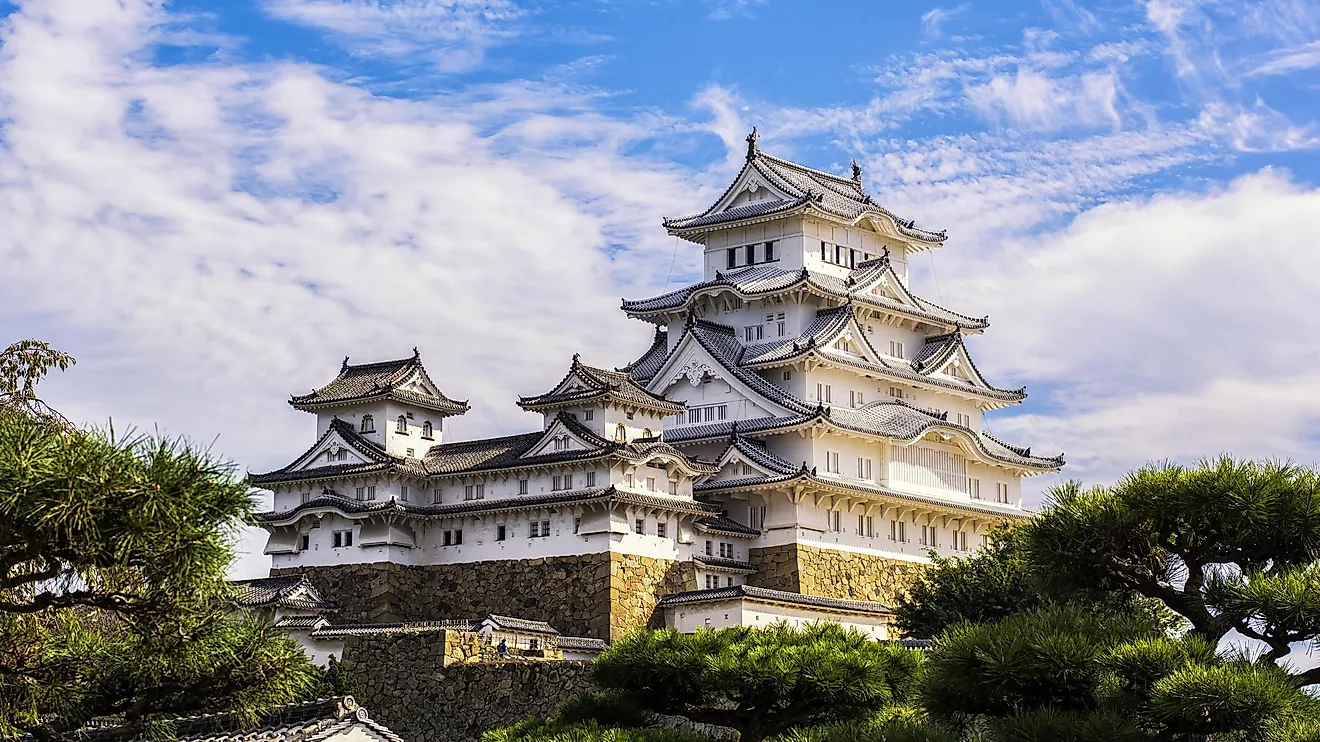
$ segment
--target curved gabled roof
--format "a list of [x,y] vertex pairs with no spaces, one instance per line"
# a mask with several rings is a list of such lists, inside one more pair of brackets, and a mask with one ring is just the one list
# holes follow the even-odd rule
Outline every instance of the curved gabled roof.
[[[419,352],[415,349],[412,357],[398,360],[352,365],[345,358],[338,376],[330,382],[308,394],[291,396],[289,404],[296,409],[309,411],[331,407],[339,407],[370,401],[389,399],[432,410],[444,415],[459,415],[468,411],[469,407],[466,401],[455,401],[442,394],[423,368]],[[403,388],[404,384],[419,377],[426,392]]]
[[[919,242],[934,246],[943,243],[947,236],[945,232],[917,228],[913,221],[902,219],[874,202],[862,187],[860,168],[854,167],[853,178],[847,178],[811,168],[760,152],[756,142],[755,128],[748,138],[749,146],[744,167],[725,191],[707,211],[692,216],[664,219],[663,224],[672,233],[690,233],[718,225],[810,208],[846,221],[855,222],[869,215],[879,215],[892,222],[900,233]],[[716,211],[749,170],[754,172],[777,190],[786,195],[787,199],[768,199],[720,211]]]
[[683,403],[669,400],[644,388],[628,371],[615,371],[591,366],[581,363],[579,356],[575,354],[569,371],[551,391],[544,394],[520,398],[517,404],[525,410],[536,411],[555,409],[560,407],[607,400],[613,402],[656,410],[672,416],[686,409]]
[[293,524],[306,512],[334,512],[346,517],[363,516],[399,516],[422,519],[435,519],[455,516],[574,504],[613,503],[633,504],[704,516],[721,514],[723,510],[717,506],[686,499],[643,494],[610,486],[534,495],[477,500],[438,505],[405,503],[394,499],[379,501],[364,502],[329,491],[285,511],[275,511],[257,514],[257,520],[262,524],[272,526]]
[[[748,267],[726,272],[717,272],[716,278],[648,299],[622,301],[621,308],[631,316],[644,319],[654,315],[690,309],[689,302],[706,293],[727,290],[745,300],[805,289],[825,298],[845,303],[850,301],[876,310],[905,316],[942,327],[981,330],[989,326],[988,318],[975,318],[952,311],[904,290],[914,304],[905,304],[874,294],[857,292],[856,287],[863,284],[806,269],[793,271],[762,265]],[[853,272],[872,270],[860,268]]]
[[668,355],[668,335],[667,328],[657,325],[652,342],[642,356],[618,371],[631,374],[632,377],[642,382],[649,382],[659,370]]
[[[308,449],[287,466],[270,472],[250,475],[248,480],[253,484],[262,485],[283,482],[316,480],[363,474],[393,472],[418,477],[426,476],[426,472],[419,460],[395,456],[386,452],[380,445],[358,433],[352,425],[334,417],[322,436]],[[298,464],[319,447],[332,435],[337,436],[366,461],[337,465],[308,468],[298,468]]]
[[818,407],[805,414],[783,417],[772,417],[732,422],[716,422],[672,428],[665,431],[665,439],[674,444],[694,444],[700,442],[715,442],[728,438],[736,430],[739,435],[772,435],[818,425],[832,426],[844,430],[902,442],[914,442],[932,431],[945,432],[961,439],[986,460],[1005,465],[1042,472],[1054,471],[1064,466],[1063,456],[1047,457],[1030,455],[1030,450],[1010,446],[988,435],[948,421],[947,414],[917,407],[901,400],[872,403],[858,409]]

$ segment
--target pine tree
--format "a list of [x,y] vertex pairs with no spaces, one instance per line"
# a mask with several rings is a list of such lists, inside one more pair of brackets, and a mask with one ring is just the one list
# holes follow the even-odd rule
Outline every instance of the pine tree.
[[183,442],[75,428],[35,397],[35,383],[50,368],[67,368],[73,359],[33,340],[0,353],[0,602],[0,737],[29,734],[39,740],[70,740],[91,720],[111,720],[121,737],[169,732],[169,717],[228,709],[254,720],[259,708],[291,700],[312,681],[315,670],[296,644],[268,625],[234,613],[225,573],[232,559],[231,540],[256,503],[233,466]]

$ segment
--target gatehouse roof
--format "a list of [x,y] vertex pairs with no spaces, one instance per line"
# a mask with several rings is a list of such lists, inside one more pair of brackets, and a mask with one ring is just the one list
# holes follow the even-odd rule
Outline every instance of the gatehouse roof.
[[418,352],[415,348],[413,355],[404,359],[353,365],[345,358],[338,375],[327,384],[305,395],[293,395],[288,403],[296,409],[312,411],[387,399],[432,410],[444,415],[461,415],[469,410],[468,402],[452,400],[442,393],[426,372]]

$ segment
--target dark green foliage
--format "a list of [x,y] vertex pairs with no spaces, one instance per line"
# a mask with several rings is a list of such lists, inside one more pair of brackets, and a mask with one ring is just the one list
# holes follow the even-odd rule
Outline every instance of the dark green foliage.
[[299,700],[311,700],[344,696],[351,696],[362,697],[362,692],[356,681],[339,660],[331,654],[326,669],[312,666],[313,680],[302,694]]
[[116,439],[109,433],[76,429],[38,403],[31,389],[46,368],[67,366],[71,360],[43,347],[26,346],[19,358],[0,356],[0,391],[10,403],[0,405],[0,737],[30,734],[41,740],[71,739],[92,718],[110,717],[122,723],[120,735],[168,733],[167,717],[228,709],[254,720],[257,708],[291,700],[311,684],[315,670],[295,643],[266,624],[231,615],[226,572],[232,558],[229,541],[254,505],[247,486],[228,465],[182,442],[145,438]]
[[[1084,490],[1075,483],[1055,488],[1048,509],[1023,528],[1029,560],[1052,590],[1132,591],[1158,601],[1187,621],[1194,634],[1215,643],[1233,631],[1266,643],[1269,661],[1288,655],[1293,644],[1315,638],[1320,620],[1320,477],[1316,471],[1287,464],[1243,461],[1225,457],[1193,467],[1165,464],[1149,466],[1128,475],[1112,487]],[[1296,675],[1298,684],[1320,683],[1320,669]]]
[[895,606],[895,626],[905,636],[916,638],[932,638],[949,627],[965,621],[976,623],[995,621],[1016,613],[1033,611],[1046,605],[1047,601],[1032,582],[1020,542],[1013,530],[1001,526],[995,530],[990,546],[968,557],[956,558],[933,556],[934,564],[911,585],[908,594],[900,597]]
[[538,718],[533,718],[512,726],[485,733],[482,738],[483,742],[715,742],[713,738],[690,731],[664,728],[648,728],[614,727],[595,722],[586,722],[574,725],[566,725]]
[[650,712],[738,730],[744,742],[754,742],[796,727],[836,723],[868,717],[883,707],[915,701],[921,658],[916,652],[875,642],[831,624],[799,629],[777,626],[764,629],[735,628],[684,635],[671,630],[634,632],[614,645],[595,662],[591,677],[601,687]]

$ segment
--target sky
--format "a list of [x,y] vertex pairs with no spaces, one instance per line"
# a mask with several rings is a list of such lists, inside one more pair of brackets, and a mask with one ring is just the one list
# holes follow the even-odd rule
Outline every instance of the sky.
[[[764,151],[841,174],[855,157],[877,202],[949,237],[944,248],[916,257],[911,284],[919,294],[992,324],[968,343],[979,367],[997,387],[1028,386],[1028,402],[987,417],[994,435],[1069,460],[1062,474],[1027,480],[1026,503],[1037,506],[1060,478],[1102,485],[1147,462],[1229,454],[1317,463],[1320,438],[1320,249],[1320,3],[1282,0],[1246,3],[1161,0],[1094,5],[1068,0],[929,4],[760,0],[276,0],[152,2],[137,0],[0,0],[0,344],[35,336],[75,355],[79,364],[42,384],[42,397],[75,421],[186,437],[254,473],[284,466],[313,442],[314,420],[285,401],[331,379],[346,355],[359,362],[408,356],[416,346],[442,391],[474,408],[445,429],[448,440],[521,432],[539,425],[513,401],[549,389],[578,351],[589,364],[623,366],[647,346],[652,328],[620,313],[619,298],[643,298],[700,278],[700,247],[665,235],[660,219],[704,211],[737,172],[753,125]],[[260,539],[247,539],[245,569],[261,573]]]

